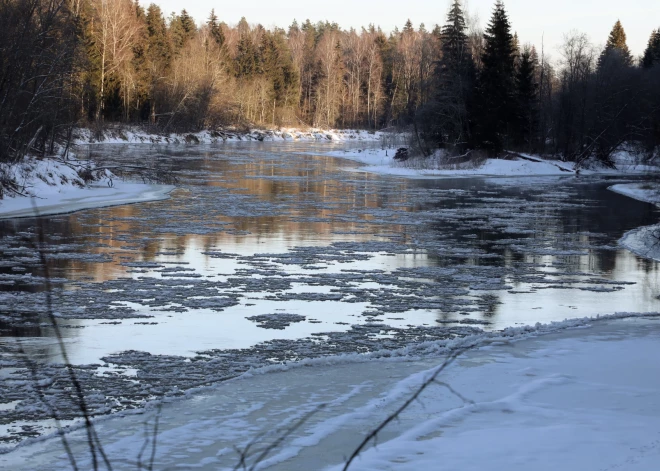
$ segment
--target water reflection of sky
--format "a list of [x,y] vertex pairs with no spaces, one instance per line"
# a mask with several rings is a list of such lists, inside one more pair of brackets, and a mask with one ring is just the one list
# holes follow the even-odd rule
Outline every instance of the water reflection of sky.
[[[282,254],[296,247],[325,247],[337,242],[395,241],[416,244],[417,253],[371,253],[361,260],[323,263],[310,266],[286,265],[287,274],[313,279],[322,275],[347,273],[352,270],[392,272],[399,269],[469,265],[502,268],[501,281],[512,288],[481,292],[473,288],[469,296],[492,295],[493,303],[468,317],[491,322],[487,329],[620,312],[658,311],[658,265],[612,247],[626,230],[656,222],[657,214],[653,207],[607,191],[605,182],[564,179],[472,179],[411,181],[340,170],[355,165],[339,159],[314,155],[329,148],[310,144],[249,143],[202,147],[158,147],[146,146],[100,147],[91,151],[97,159],[163,159],[176,164],[182,186],[167,201],[87,211],[45,220],[48,243],[64,252],[106,257],[104,264],[81,257],[51,260],[53,276],[69,278],[68,287],[75,289],[81,279],[97,283],[124,278],[127,287],[138,286],[142,277],[162,278],[162,273],[152,269],[135,270],[128,262],[151,262],[189,269],[208,280],[223,281],[233,277],[257,277],[249,271],[278,264],[250,261],[257,254]],[[65,323],[85,328],[66,330],[70,353],[74,362],[94,362],[107,353],[138,349],[156,354],[188,355],[200,350],[249,347],[266,340],[303,338],[319,332],[348,330],[351,324],[365,323],[369,302],[274,300],[258,292],[241,293],[240,303],[218,312],[201,308],[181,312],[162,312],[134,303],[124,303],[140,312],[155,316],[149,319],[124,319],[113,325],[99,319],[69,320]],[[383,314],[377,320],[396,328],[411,325],[438,326],[437,321],[461,321],[457,313],[425,309]],[[263,330],[245,317],[278,312],[304,315],[308,319],[279,330]],[[539,272],[559,272],[556,286],[507,279],[506,270],[519,271],[529,263]],[[18,244],[10,236],[34,231],[34,220],[1,222],[6,247]],[[574,281],[592,278],[631,283],[614,292],[580,290],[595,286]],[[331,293],[332,288],[320,284],[294,284],[289,293]],[[465,216],[465,212],[498,204],[511,213]],[[518,211],[531,230],[524,234],[511,225]],[[384,288],[373,282],[355,283],[350,287],[369,290]],[[559,254],[563,247],[582,247],[583,255]],[[536,241],[551,254],[525,253]],[[452,258],[459,249],[476,252],[460,261]],[[213,258],[203,252],[236,254],[228,258]],[[544,206],[534,199],[541,193],[552,203]],[[558,286],[572,277],[571,290]],[[573,207],[561,207],[569,201],[580,202]],[[477,251],[498,256],[490,258],[477,255]],[[38,273],[38,269],[28,266],[25,273]],[[9,273],[13,267],[3,266],[1,273]],[[39,286],[28,286],[24,292],[38,290]],[[521,248],[522,238],[532,242]],[[427,203],[424,192],[434,195]],[[47,327],[39,333],[49,336]],[[480,228],[481,220],[491,222]]]

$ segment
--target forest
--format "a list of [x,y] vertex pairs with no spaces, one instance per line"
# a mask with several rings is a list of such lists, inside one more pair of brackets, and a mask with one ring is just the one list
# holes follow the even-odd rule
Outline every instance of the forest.
[[439,25],[414,25],[409,21],[388,34],[372,24],[357,31],[329,22],[294,22],[286,29],[267,29],[244,18],[236,25],[227,25],[215,10],[199,25],[185,10],[168,16],[154,3],[145,8],[133,0],[0,0],[0,161],[11,162],[30,154],[50,154],[80,127],[96,129],[115,123],[144,126],[154,132],[189,132],[204,129],[264,127],[301,127],[379,129],[390,128],[414,130],[416,152],[429,156],[438,147],[459,156],[478,148],[493,155],[505,150],[554,155],[578,163],[593,156],[610,165],[612,154],[624,144],[630,144],[650,158],[656,156],[660,145],[660,30],[652,31],[643,57],[633,57],[627,47],[625,29],[617,20],[602,51],[587,36],[576,31],[566,33],[558,58],[550,59],[542,45],[520,44],[501,0],[496,2],[485,30],[454,0]]

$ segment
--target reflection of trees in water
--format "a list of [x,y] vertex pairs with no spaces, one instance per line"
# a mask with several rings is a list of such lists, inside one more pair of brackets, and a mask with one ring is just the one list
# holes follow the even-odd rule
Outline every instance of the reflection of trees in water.
[[[359,210],[378,208],[394,203],[405,207],[405,181],[384,187],[374,175],[366,173],[346,174],[350,178],[337,178],[337,159],[295,155],[295,164],[280,158],[266,158],[256,155],[248,155],[238,162],[213,157],[210,152],[201,158],[189,158],[190,151],[168,148],[165,156],[156,148],[149,148],[142,158],[181,159],[179,166],[188,172],[182,178],[184,183],[196,186],[219,186],[269,202],[284,201],[291,214],[277,214],[254,217],[226,217],[221,221],[231,223],[232,229],[248,233],[257,238],[284,237],[291,240],[320,239],[337,231],[351,232],[364,229],[363,224],[368,222],[371,216]],[[50,276],[75,280],[90,279],[97,283],[128,275],[128,268],[120,264],[129,260],[155,261],[163,251],[185,252],[191,246],[207,248],[240,244],[246,241],[246,236],[224,232],[202,235],[193,234],[183,235],[153,232],[159,221],[152,221],[154,214],[167,221],[169,205],[195,205],[194,198],[185,190],[173,200],[142,205],[127,205],[43,218],[43,226],[47,245],[55,254],[61,250],[75,254],[105,256],[114,261],[105,263],[68,258],[48,258]],[[0,221],[0,233],[5,244],[14,248],[21,246],[20,236],[33,236],[36,221],[29,219]],[[109,161],[135,157],[121,146],[90,149],[90,157]],[[37,264],[22,264],[18,258],[15,262],[26,271],[13,271],[11,266],[0,267],[0,274],[21,274],[42,276],[43,269]],[[16,335],[38,337],[43,335],[38,316],[30,317]],[[33,293],[45,290],[43,284],[0,285],[0,290]],[[360,216],[357,222],[338,221],[339,217],[351,211],[356,211]],[[404,232],[404,227],[388,226],[383,230]],[[326,221],[300,221],[294,217],[318,218]],[[14,335],[1,324],[2,335]],[[142,154],[146,147],[140,147]]]
[[[0,352],[12,353],[18,355],[22,352],[33,361],[46,362],[59,362],[63,361],[60,348],[56,340],[52,327],[43,327],[51,322],[50,318],[42,313],[23,313],[23,323],[18,325],[0,320]],[[68,319],[59,323],[63,326],[63,335],[67,338],[77,337],[79,333],[76,327],[80,321]],[[0,316],[10,313],[0,312]]]
[[2,338],[0,347],[0,351],[4,351],[11,354],[16,359],[28,359],[32,362],[44,364],[49,363],[63,363],[62,353],[53,333],[46,329],[39,333],[31,334],[26,331]]
[[[52,276],[79,279],[86,277],[98,282],[129,275],[121,262],[131,259],[153,261],[165,250],[182,253],[194,246],[206,249],[239,245],[249,240],[265,241],[275,236],[293,242],[328,238],[336,232],[366,231],[370,233],[386,232],[407,235],[407,226],[381,224],[369,225],[376,217],[368,211],[381,208],[417,211],[442,208],[453,209],[472,204],[483,204],[475,191],[483,189],[496,192],[498,197],[519,199],[522,205],[538,196],[533,189],[524,189],[472,179],[406,181],[401,179],[386,180],[368,173],[339,173],[338,168],[348,163],[325,157],[268,155],[260,152],[268,147],[243,148],[221,147],[195,157],[196,149],[170,147],[165,149],[140,147],[141,159],[161,158],[176,162],[184,171],[181,180],[184,185],[228,188],[232,193],[245,194],[260,201],[282,204],[288,213],[243,217],[219,216],[220,222],[227,222],[232,229],[249,235],[218,231],[210,234],[172,234],[155,232],[154,228],[171,217],[167,210],[174,207],[181,211],[196,204],[196,198],[205,198],[204,193],[181,191],[172,200],[141,205],[130,205],[89,211],[43,219],[47,242],[55,248],[77,243],[83,246],[70,251],[113,257],[113,262],[103,263],[66,259],[49,259]],[[473,256],[456,260],[428,252],[428,263],[444,266],[460,263],[476,266],[494,266],[511,267],[521,263],[547,263],[552,257],[521,253],[497,242],[513,238],[533,238],[532,246],[551,240],[557,245],[613,245],[626,230],[657,222],[654,207],[605,190],[606,183],[582,184],[559,183],[568,186],[571,202],[596,198],[598,202],[568,209],[530,206],[525,209],[526,217],[538,216],[534,223],[538,234],[513,234],[486,227],[474,230],[443,222],[426,226],[440,238],[451,238],[493,253],[502,254],[502,259]],[[565,270],[611,273],[621,261],[616,251],[595,249],[587,256],[555,256]],[[438,203],[411,205],[407,188],[466,190],[465,194],[453,194]],[[0,221],[0,232],[6,238],[33,230],[34,220]],[[135,158],[135,153],[98,148],[93,152],[109,159]],[[492,302],[483,302],[485,315],[496,315],[497,309],[496,295]],[[41,290],[41,286],[19,285],[0,288],[33,292]],[[640,259],[639,265],[646,273],[656,269],[654,264]],[[27,274],[40,275],[39,267],[25,266]],[[592,237],[589,232],[606,233],[608,238]],[[0,267],[0,274],[14,273],[10,267]],[[170,261],[184,260],[186,256],[180,256]],[[340,220],[352,214],[351,221]],[[476,240],[463,237],[476,235]],[[20,245],[15,240],[9,245]]]
[[[533,189],[515,188],[507,186],[489,186],[486,182],[451,180],[452,188],[468,190],[483,189],[491,190],[496,189],[498,198],[512,198],[521,200],[521,217],[527,218],[535,232],[531,234],[502,231],[486,223],[482,229],[466,229],[464,220],[453,223],[444,221],[430,225],[431,230],[436,232],[438,241],[448,239],[465,247],[471,247],[502,255],[501,259],[470,257],[458,261],[446,256],[429,253],[429,260],[437,266],[449,266],[459,263],[475,266],[498,266],[508,269],[522,264],[545,265],[555,265],[560,271],[590,273],[611,278],[616,270],[625,273],[630,270],[640,270],[647,274],[658,271],[658,264],[648,260],[640,259],[624,251],[597,248],[601,246],[616,246],[619,239],[626,231],[657,222],[657,209],[652,205],[636,201],[606,190],[608,183],[580,184],[567,183],[567,203],[578,203],[572,208],[553,207],[546,205],[535,205],[534,201],[543,203],[543,190],[537,193]],[[474,190],[433,204],[420,205],[419,209],[456,209],[468,204],[488,204],[474,199]],[[482,299],[485,315],[496,315],[499,297],[494,294]],[[532,253],[538,248],[552,250],[583,251],[586,255],[545,255]],[[508,239],[520,239],[522,245],[529,247],[530,253],[510,248]],[[630,259],[637,259],[637,267],[630,266]],[[658,289],[648,286],[649,293],[654,293]],[[501,276],[503,284],[507,272],[503,270]],[[512,215],[512,221],[516,221],[516,216]],[[553,188],[546,191],[557,191]]]
[[[16,325],[7,322],[0,319],[0,337],[40,337],[42,334],[42,330],[40,326],[40,320],[38,316],[30,315],[25,314],[25,325]],[[0,317],[6,316],[7,318],[13,314],[4,310],[0,310]]]

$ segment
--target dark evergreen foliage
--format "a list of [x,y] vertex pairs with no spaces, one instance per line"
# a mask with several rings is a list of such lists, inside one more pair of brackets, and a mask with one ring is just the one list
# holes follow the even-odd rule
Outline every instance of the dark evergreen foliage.
[[479,145],[492,153],[496,153],[502,150],[509,140],[511,126],[515,116],[515,84],[514,80],[515,68],[515,46],[508,17],[504,5],[501,1],[497,1],[489,24],[484,34],[485,48],[482,59],[483,67],[480,74],[478,86],[478,93],[480,109],[475,118],[477,124],[476,131]]
[[469,47],[464,14],[459,0],[454,0],[447,17],[447,21],[439,32],[439,39],[441,43],[442,58],[438,61],[435,73],[436,89],[435,99],[431,106],[432,132],[433,137],[440,145],[461,148],[465,148],[471,144],[471,115],[474,96],[475,69]]
[[238,78],[251,78],[259,72],[260,68],[259,52],[257,47],[253,42],[248,31],[241,34],[237,45],[237,49],[235,61],[235,73]]
[[224,46],[226,40],[221,26],[218,22],[218,18],[215,13],[216,12],[212,8],[207,24],[209,28],[210,34],[217,46],[222,47]]
[[647,69],[651,68],[655,65],[660,64],[660,29],[653,31],[650,37],[642,59],[642,66]]
[[537,139],[536,132],[538,124],[539,102],[537,77],[538,59],[536,53],[533,47],[525,46],[521,52],[519,62],[515,76],[516,94],[516,107],[514,139],[514,145],[529,152],[533,152],[537,150]]
[[174,48],[178,53],[186,44],[190,40],[194,37],[197,30],[194,20],[184,8],[179,16],[174,15],[170,23],[170,32]]
[[163,77],[168,73],[172,58],[172,47],[166,22],[161,10],[158,6],[152,3],[147,9],[145,20],[146,30],[146,69],[144,72],[146,84],[149,91],[145,101],[145,110],[141,115],[148,114],[150,122],[155,123],[158,112],[158,105],[165,100]]

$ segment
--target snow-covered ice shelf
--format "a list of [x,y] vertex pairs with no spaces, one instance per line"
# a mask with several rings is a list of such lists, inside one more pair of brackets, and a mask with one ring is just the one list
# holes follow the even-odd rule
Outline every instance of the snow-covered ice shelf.
[[635,199],[641,201],[656,204],[660,204],[660,185],[652,182],[641,182],[637,183],[616,184],[608,188],[608,189],[615,192]]
[[19,197],[7,199],[0,201],[0,219],[7,219],[27,217],[34,217],[37,213],[41,216],[70,213],[80,210],[154,201],[167,199],[169,194],[175,187],[168,185],[164,185],[118,182],[112,187],[99,185],[82,188],[69,187],[61,192],[41,193],[39,198]]
[[0,171],[12,177],[20,186],[24,196],[6,192],[5,197],[0,200],[0,219],[8,219],[63,214],[88,209],[167,199],[175,186],[125,182],[106,171],[102,173],[100,180],[88,186],[79,176],[78,169],[84,168],[88,163],[73,160],[65,162],[57,159],[27,159],[13,166],[1,166]]
[[[377,448],[371,448],[355,461],[351,470],[536,470],[540,471],[624,469],[635,471],[655,471],[660,458],[660,371],[656,362],[660,352],[660,321],[649,318],[564,323],[582,328],[556,331],[542,336],[490,339],[487,345],[463,355],[439,377],[466,398],[465,402],[441,385],[433,386],[380,435]],[[341,469],[344,457],[350,454],[363,435],[399,406],[442,361],[429,350],[429,355],[416,359],[392,358],[353,363],[327,359],[310,368],[292,368],[282,372],[253,375],[222,384],[195,397],[166,405],[161,412],[155,469],[178,468],[216,470],[233,469],[238,460],[233,446],[241,447],[265,431],[258,444],[267,445],[294,422],[323,403],[327,404],[269,455],[258,469]],[[115,469],[134,469],[119,460],[136,458],[144,441],[145,423],[153,424],[154,412],[112,418],[98,423],[98,432]],[[19,448],[0,457],[0,463],[8,469],[61,469],[67,464],[58,437]],[[68,436],[81,466],[89,465],[84,433],[81,429]]]
[[[626,232],[618,243],[623,247],[640,256],[660,261],[660,224],[642,227]],[[660,185],[653,182],[635,183],[619,184],[609,187],[610,190],[637,200],[658,205],[660,204]]]

